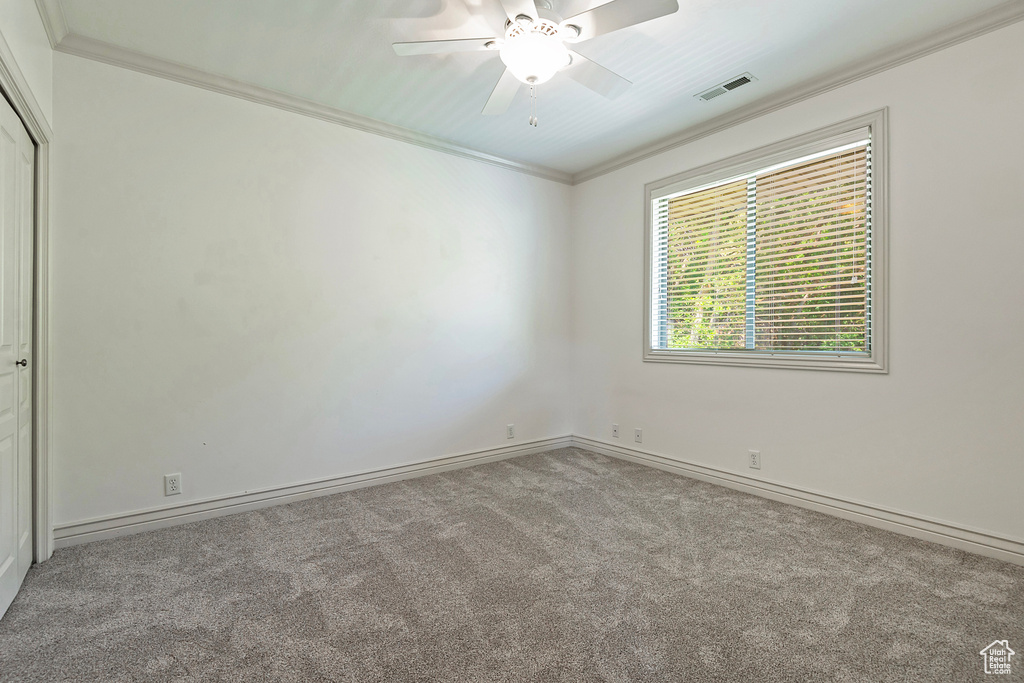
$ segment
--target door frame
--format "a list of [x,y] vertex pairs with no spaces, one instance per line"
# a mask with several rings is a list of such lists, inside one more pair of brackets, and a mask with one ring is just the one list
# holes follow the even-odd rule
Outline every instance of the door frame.
[[51,556],[53,551],[52,481],[49,455],[50,437],[51,364],[49,337],[50,322],[49,197],[49,155],[53,132],[4,38],[0,34],[0,95],[5,96],[24,125],[35,146],[33,317],[33,352],[32,365],[33,399],[33,553],[35,562],[43,562]]

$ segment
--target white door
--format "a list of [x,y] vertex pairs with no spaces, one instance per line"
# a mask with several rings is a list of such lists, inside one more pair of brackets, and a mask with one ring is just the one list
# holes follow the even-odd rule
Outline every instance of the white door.
[[32,357],[32,328],[34,147],[20,120],[8,103],[0,96],[0,617],[8,609],[32,561]]

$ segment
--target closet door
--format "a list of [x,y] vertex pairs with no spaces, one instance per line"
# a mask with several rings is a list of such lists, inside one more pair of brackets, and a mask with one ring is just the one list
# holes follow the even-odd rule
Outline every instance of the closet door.
[[0,616],[4,613],[14,598],[32,561],[32,358],[32,327],[34,147],[20,120],[6,100],[0,97]]

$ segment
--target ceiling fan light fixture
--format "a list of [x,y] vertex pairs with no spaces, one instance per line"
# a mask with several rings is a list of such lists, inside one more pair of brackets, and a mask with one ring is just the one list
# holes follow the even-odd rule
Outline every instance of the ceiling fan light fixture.
[[[505,67],[481,112],[486,115],[499,115],[506,111],[523,83],[530,85],[531,98],[535,108],[537,85],[552,79],[556,73],[569,67],[567,76],[594,92],[613,100],[632,84],[628,80],[569,49],[570,45],[671,14],[679,10],[678,0],[585,0],[592,8],[565,19],[552,9],[552,0],[499,0],[503,12],[504,30],[492,38],[460,38],[393,43],[393,49],[399,56],[440,54],[454,52],[497,51]],[[475,7],[482,0],[461,0],[469,7]],[[536,112],[534,108],[529,121],[536,126]]]
[[519,81],[532,85],[536,85],[550,80],[554,74],[569,64],[571,57],[568,50],[557,36],[535,31],[526,31],[522,32],[510,31],[500,50],[500,57],[506,66]]

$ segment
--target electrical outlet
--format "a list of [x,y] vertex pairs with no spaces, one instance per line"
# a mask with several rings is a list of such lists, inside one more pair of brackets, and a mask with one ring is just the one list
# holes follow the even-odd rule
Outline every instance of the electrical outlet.
[[637,443],[642,443],[642,429],[638,428],[637,427],[634,431],[634,441]]
[[760,451],[750,450],[749,453],[749,467],[755,469],[761,469],[761,455]]
[[506,428],[506,439],[514,439],[515,435],[514,430],[514,424],[508,424]]
[[613,424],[612,427],[612,436],[615,438],[619,438],[619,425],[617,424]]
[[165,496],[169,496],[179,494],[182,492],[181,474],[179,473],[164,475]]

